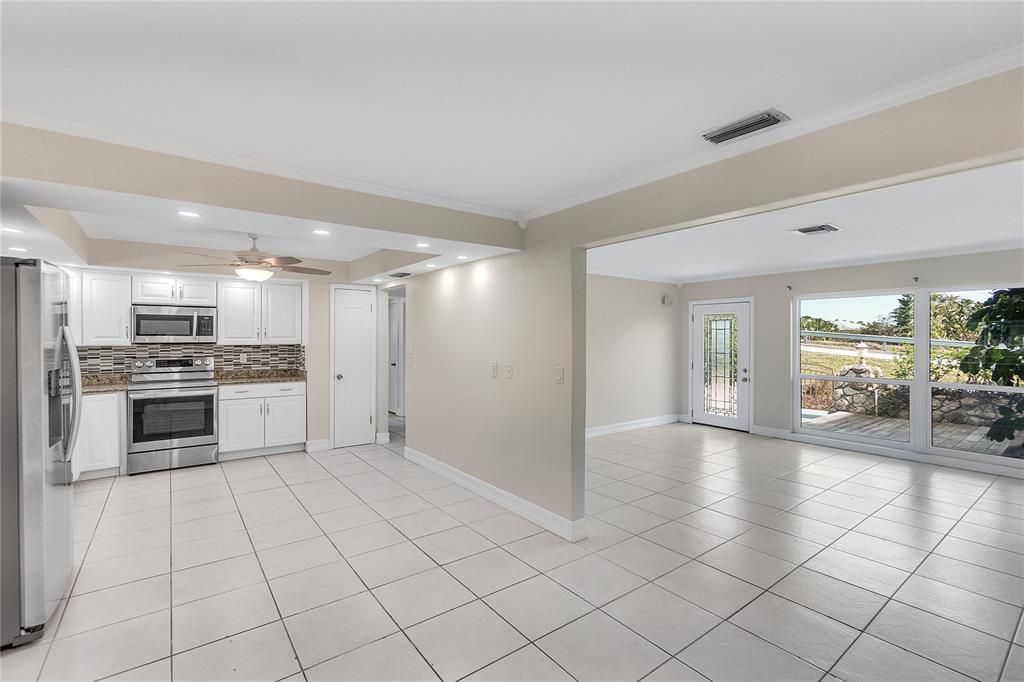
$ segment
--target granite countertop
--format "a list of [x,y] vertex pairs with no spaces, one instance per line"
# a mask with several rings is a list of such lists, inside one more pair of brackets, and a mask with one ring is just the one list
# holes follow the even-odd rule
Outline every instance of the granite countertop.
[[[218,384],[271,383],[299,381],[306,381],[306,370],[288,369],[242,369],[240,370],[215,370],[215,379]],[[129,388],[130,374],[104,374],[100,375],[83,375],[83,394],[125,391]]]

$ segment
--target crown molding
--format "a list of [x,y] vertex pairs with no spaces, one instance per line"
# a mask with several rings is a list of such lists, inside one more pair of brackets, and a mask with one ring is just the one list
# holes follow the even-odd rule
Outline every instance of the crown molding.
[[90,124],[74,122],[20,109],[5,107],[0,114],[3,122],[181,157],[343,189],[512,221],[521,224],[524,217],[518,213],[490,207],[324,174],[280,164],[271,163],[233,154],[136,135]]
[[805,119],[788,121],[747,138],[726,143],[707,152],[570,198],[527,211],[522,215],[529,221],[726,159],[733,157],[906,103],[1003,72],[1024,66],[1024,46],[1017,46],[931,75],[842,105]]

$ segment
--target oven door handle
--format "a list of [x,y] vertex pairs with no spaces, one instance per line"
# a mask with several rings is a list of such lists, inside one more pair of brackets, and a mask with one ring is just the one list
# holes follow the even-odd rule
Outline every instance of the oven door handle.
[[135,400],[147,398],[152,398],[188,396],[217,396],[217,387],[197,389],[193,388],[175,389],[148,390],[128,391],[128,395],[129,399]]

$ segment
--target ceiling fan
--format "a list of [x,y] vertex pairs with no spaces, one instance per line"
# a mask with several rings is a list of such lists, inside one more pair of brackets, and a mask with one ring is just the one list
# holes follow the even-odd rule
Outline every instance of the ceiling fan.
[[[258,250],[256,243],[259,236],[249,233],[248,237],[253,241],[250,249],[236,253],[233,262],[217,264],[226,267],[231,267],[240,278],[251,281],[265,281],[279,271],[315,275],[330,275],[330,271],[313,268],[296,266],[303,260],[289,256],[275,256]],[[220,259],[222,257],[190,251],[182,251],[182,253],[210,258]],[[207,265],[180,265],[179,267],[210,267]]]

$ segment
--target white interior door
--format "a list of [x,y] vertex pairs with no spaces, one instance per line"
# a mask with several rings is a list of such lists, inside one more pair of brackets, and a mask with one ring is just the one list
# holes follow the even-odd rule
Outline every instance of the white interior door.
[[749,431],[750,423],[751,374],[750,369],[750,303],[694,304],[691,325],[691,345],[692,369],[690,375],[692,420],[698,423]]
[[404,350],[405,300],[400,298],[393,298],[389,302],[389,411],[399,416],[404,416],[404,399],[405,395],[404,384]]
[[334,435],[334,447],[340,447],[370,443],[375,442],[375,427],[372,422],[374,374],[374,318],[372,306],[375,295],[372,291],[337,288],[333,290],[333,359],[334,375],[333,379],[334,401],[333,415]]

